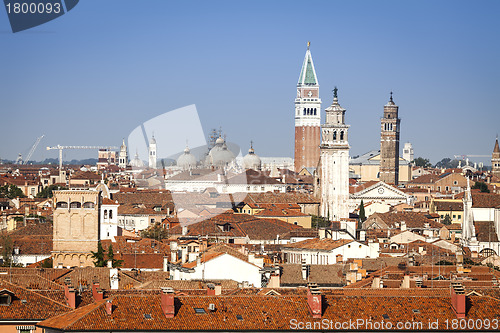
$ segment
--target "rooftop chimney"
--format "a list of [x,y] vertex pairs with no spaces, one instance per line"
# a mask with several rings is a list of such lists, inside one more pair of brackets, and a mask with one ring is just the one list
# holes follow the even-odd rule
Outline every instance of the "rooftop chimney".
[[313,284],[310,284],[308,290],[307,297],[308,307],[311,314],[313,318],[318,319],[316,318],[321,318],[322,314],[322,296],[320,291],[317,285]]
[[465,318],[466,314],[466,297],[464,288],[462,284],[458,283],[452,283],[451,296],[451,300],[453,309],[458,319],[459,318]]
[[175,314],[174,295],[174,290],[171,288],[162,288],[161,301],[161,307],[164,314],[166,318],[174,318]]
[[377,289],[381,287],[381,278],[377,276],[373,278],[372,284],[372,288]]
[[107,301],[106,299],[105,305],[106,309],[106,313],[109,315],[111,315],[113,310],[112,305],[112,301],[113,300],[109,299]]
[[400,288],[404,288],[406,289],[410,288],[410,276],[408,275],[404,275],[402,283]]
[[166,272],[168,271],[168,256],[164,256],[163,259],[163,271]]
[[207,295],[210,296],[215,296],[215,285],[211,283],[208,283],[207,286]]
[[100,285],[98,282],[94,282],[92,288],[92,293],[94,300],[95,301],[99,301],[103,299],[103,292],[101,288],[100,290]]
[[76,308],[76,291],[73,287],[66,284],[64,288],[65,288],[65,298],[67,302],[68,306],[74,309]]

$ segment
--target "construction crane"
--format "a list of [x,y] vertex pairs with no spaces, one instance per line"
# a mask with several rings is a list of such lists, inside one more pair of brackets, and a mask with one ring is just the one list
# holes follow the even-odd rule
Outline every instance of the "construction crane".
[[109,149],[109,150],[113,149],[117,149],[119,147],[109,146],[105,147],[101,146],[66,146],[56,145],[58,146],[50,147],[46,147],[47,150],[53,150],[58,149],[59,151],[59,170],[61,173],[62,169],[62,159],[63,161],[62,155],[63,149]]
[[26,158],[26,159],[23,164],[25,165],[28,164],[29,160],[30,160],[32,155],[36,149],[38,145],[45,135],[41,135],[41,136],[37,138],[37,139],[31,148]]

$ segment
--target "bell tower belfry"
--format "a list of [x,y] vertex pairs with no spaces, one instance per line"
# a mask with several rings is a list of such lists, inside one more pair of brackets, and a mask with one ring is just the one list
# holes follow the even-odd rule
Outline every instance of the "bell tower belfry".
[[400,120],[398,117],[398,106],[393,102],[392,91],[391,93],[390,100],[384,107],[384,114],[381,120],[381,137],[380,160],[379,179],[387,184],[398,185],[399,175],[399,149],[400,127]]
[[326,115],[326,121],[322,126],[322,130],[320,152],[320,160],[318,173],[320,184],[321,215],[335,221],[345,218],[349,218],[349,154],[348,133],[349,125],[345,125],[345,114],[346,110],[339,105],[337,94],[338,90],[335,86],[333,104],[325,109]]
[[310,49],[310,44],[308,41],[308,45],[297,85],[297,95],[295,99],[295,142],[294,163],[295,171],[299,173],[302,168],[316,168],[319,160],[320,151],[319,147],[320,143],[320,132],[321,118],[320,114],[321,106],[321,100],[319,97],[319,86],[311,54]]

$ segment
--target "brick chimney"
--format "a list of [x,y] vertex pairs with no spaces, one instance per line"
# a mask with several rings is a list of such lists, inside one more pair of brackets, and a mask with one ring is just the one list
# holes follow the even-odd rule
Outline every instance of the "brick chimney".
[[111,299],[107,299],[105,303],[106,314],[111,315],[113,311],[112,301]]
[[161,307],[164,314],[166,318],[174,318],[175,314],[174,292],[175,291],[171,288],[162,288],[161,301]]
[[215,296],[215,285],[211,283],[208,283],[207,286],[207,296]]
[[458,319],[459,318],[465,318],[466,314],[466,299],[467,299],[463,285],[459,283],[452,283],[451,294],[451,301],[453,309]]
[[310,284],[308,289],[307,298],[308,307],[311,314],[313,318],[321,318],[323,305],[322,303],[323,299],[320,291],[317,285],[315,284]]
[[92,293],[94,300],[95,301],[99,301],[103,299],[103,292],[101,288],[100,290],[100,285],[98,282],[94,282],[92,288]]
[[65,298],[68,305],[70,307],[73,309],[77,308],[76,307],[76,290],[71,286],[66,284],[64,288],[65,294]]

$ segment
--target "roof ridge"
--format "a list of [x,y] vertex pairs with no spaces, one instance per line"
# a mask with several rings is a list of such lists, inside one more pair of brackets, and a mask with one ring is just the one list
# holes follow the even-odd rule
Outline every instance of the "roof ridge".
[[11,285],[18,288],[22,289],[26,292],[31,293],[33,293],[40,297],[48,300],[55,303],[63,306],[67,308],[72,308],[67,305],[59,302],[51,298],[41,294],[35,291],[25,288],[22,286],[2,279],[3,282]]

